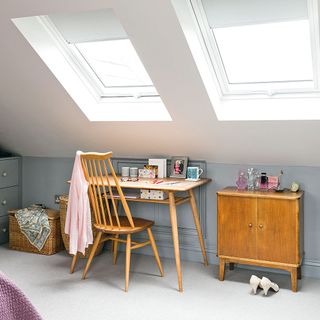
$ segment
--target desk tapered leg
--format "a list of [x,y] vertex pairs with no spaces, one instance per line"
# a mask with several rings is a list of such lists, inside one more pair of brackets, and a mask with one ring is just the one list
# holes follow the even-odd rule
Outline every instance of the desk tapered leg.
[[178,278],[178,283],[179,291],[181,292],[183,291],[182,284],[182,277],[180,259],[179,241],[178,232],[177,218],[175,200],[174,194],[173,192],[169,192],[170,216],[172,230],[172,234],[174,249],[175,259]]
[[193,189],[189,190],[190,202],[192,210],[194,220],[196,228],[198,235],[200,245],[205,265],[208,265],[208,262],[202,233],[200,224],[199,215],[196,202],[195,196],[193,190],[191,190]]

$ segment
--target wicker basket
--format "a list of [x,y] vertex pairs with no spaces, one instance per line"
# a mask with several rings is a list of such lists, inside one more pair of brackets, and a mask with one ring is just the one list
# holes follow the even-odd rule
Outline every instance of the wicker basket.
[[55,210],[49,209],[45,209],[48,216],[49,223],[51,230],[50,234],[43,247],[40,251],[29,242],[25,235],[21,232],[20,227],[15,217],[15,213],[19,210],[9,210],[9,248],[15,250],[40,254],[47,255],[52,255],[62,250],[63,248],[62,240],[61,235],[60,223],[59,212]]
[[[62,195],[64,196],[60,196],[60,215],[61,229],[62,239],[67,252],[69,251],[69,235],[66,234],[64,230],[65,230],[65,226],[66,216],[68,201],[68,195]],[[85,251],[85,255],[84,257],[81,253],[79,256],[81,258],[88,258],[92,245],[90,245]],[[95,256],[99,255],[102,251],[104,243],[100,243],[96,251]],[[93,229],[93,236],[95,239],[96,232],[94,228]],[[93,216],[91,216],[92,222],[93,220]]]

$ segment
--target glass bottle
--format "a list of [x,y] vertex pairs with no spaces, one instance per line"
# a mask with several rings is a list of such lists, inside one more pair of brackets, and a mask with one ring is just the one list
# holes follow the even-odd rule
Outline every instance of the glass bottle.
[[250,168],[249,167],[247,176],[248,178],[247,184],[248,186],[248,190],[254,190],[255,188],[257,172],[256,169],[252,168]]
[[257,172],[255,178],[255,185],[254,189],[256,190],[259,190],[260,188],[260,174],[261,173]]
[[245,190],[247,187],[247,178],[245,172],[243,170],[239,170],[238,177],[236,183],[238,190]]
[[266,173],[262,172],[260,178],[260,189],[267,190],[268,188],[268,178]]

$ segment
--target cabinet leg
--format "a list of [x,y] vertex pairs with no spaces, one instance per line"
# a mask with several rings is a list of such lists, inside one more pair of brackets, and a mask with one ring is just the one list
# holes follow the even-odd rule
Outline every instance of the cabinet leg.
[[229,270],[234,270],[234,263],[231,263],[230,261],[229,266]]
[[292,290],[293,292],[297,292],[297,272],[298,268],[292,268],[291,273],[291,282]]
[[219,271],[219,280],[222,281],[224,280],[225,270],[225,263],[224,259],[220,258]]
[[297,277],[300,281],[302,279],[302,275],[301,266],[299,266],[297,270]]

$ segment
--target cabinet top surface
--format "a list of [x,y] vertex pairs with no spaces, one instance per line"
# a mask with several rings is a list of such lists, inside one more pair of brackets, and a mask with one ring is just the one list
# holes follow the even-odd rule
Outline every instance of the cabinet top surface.
[[301,198],[303,194],[303,191],[293,192],[289,191],[291,190],[281,192],[271,191],[256,191],[242,190],[238,190],[237,187],[227,187],[217,192],[218,195],[229,196],[247,197],[258,198],[265,198],[284,199],[293,200]]

